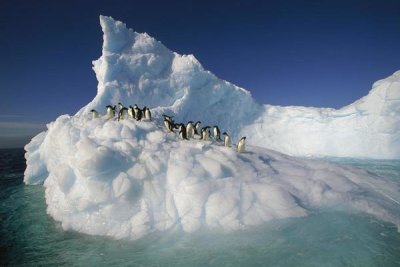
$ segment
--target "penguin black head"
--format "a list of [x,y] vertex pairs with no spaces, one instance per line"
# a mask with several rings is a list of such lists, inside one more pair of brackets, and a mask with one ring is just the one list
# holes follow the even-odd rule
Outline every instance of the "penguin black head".
[[223,132],[223,135],[229,135],[225,132]]
[[245,137],[240,138],[244,140],[247,138]]
[[190,123],[193,123],[193,121],[188,121],[188,125]]
[[98,112],[94,109],[92,109],[91,112]]

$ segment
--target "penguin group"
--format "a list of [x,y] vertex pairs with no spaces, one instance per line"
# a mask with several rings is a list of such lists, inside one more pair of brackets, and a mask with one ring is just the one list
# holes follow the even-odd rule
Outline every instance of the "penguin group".
[[[214,140],[216,142],[223,142],[225,147],[231,147],[232,144],[230,136],[225,132],[223,132],[223,141],[221,138],[221,134],[218,125],[201,127],[201,121],[194,122],[189,120],[187,124],[181,123],[175,123],[173,116],[163,114],[163,120],[164,126],[168,132],[175,132],[176,129],[180,138],[184,140],[195,139],[206,141]],[[152,119],[150,109],[145,106],[141,110],[137,105],[126,107],[121,103],[119,101],[118,106],[107,105],[105,117],[108,119],[113,119],[116,117],[118,121],[128,119],[133,119],[137,121],[143,121],[141,120],[151,121]],[[237,152],[241,153],[245,152],[245,143],[246,137],[242,137],[237,144]],[[92,119],[100,118],[100,114],[96,110],[92,109],[91,111]],[[211,131],[213,135],[211,137]]]
[[[149,108],[145,106],[143,107],[145,108],[141,109],[135,104],[132,108],[131,104],[129,107],[125,107],[122,103],[118,102],[118,109],[116,105],[113,106],[109,105],[106,106],[106,112],[105,117],[108,119],[112,119],[116,117],[118,121],[130,118],[131,119],[135,119],[133,120],[139,121],[143,120],[150,121],[152,120],[151,116],[151,112]],[[98,118],[99,118],[99,114],[96,110],[92,109],[91,111],[92,117],[93,119]]]
[[[164,118],[163,122],[165,127],[168,132],[173,132],[176,128],[180,137],[184,140],[188,140],[197,136],[197,140],[198,139],[205,141],[209,141],[212,139],[217,142],[224,142],[224,147],[231,147],[232,144],[230,136],[225,132],[222,134],[224,138],[222,141],[219,127],[216,125],[213,126],[212,129],[213,136],[211,137],[211,126],[206,126],[201,128],[201,121],[195,121],[197,122],[189,121],[186,125],[183,123],[175,123],[173,116],[168,116],[170,115],[163,114],[163,118]],[[237,145],[237,152],[241,153],[245,152],[245,143],[246,137],[242,137]]]

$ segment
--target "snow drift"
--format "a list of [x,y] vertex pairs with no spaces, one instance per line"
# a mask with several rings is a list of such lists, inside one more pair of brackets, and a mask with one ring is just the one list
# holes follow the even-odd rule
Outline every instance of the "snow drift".
[[[132,239],[139,238],[151,232],[175,230],[190,232],[205,228],[213,228],[227,230],[244,229],[275,219],[305,216],[312,210],[324,207],[339,207],[372,215],[400,226],[398,183],[360,170],[319,161],[295,158],[265,148],[249,146],[246,153],[239,153],[215,141],[181,140],[176,133],[167,132],[160,121],[160,113],[175,113],[176,121],[201,120],[203,125],[219,125],[222,130],[230,132],[236,140],[238,135],[247,134],[249,142],[298,155],[352,155],[384,157],[399,157],[398,126],[399,73],[377,83],[368,96],[342,110],[263,106],[255,103],[249,92],[216,77],[204,69],[193,56],[182,56],[172,52],[146,34],[139,34],[127,29],[123,23],[101,16],[100,20],[104,33],[103,55],[93,64],[99,83],[97,96],[74,116],[63,115],[47,125],[48,130],[38,135],[25,147],[27,163],[24,180],[26,184],[44,184],[48,214],[62,223],[62,227],[90,234]],[[149,106],[156,120],[144,121],[107,119],[105,115],[92,119],[89,113],[93,108],[104,114],[105,106],[119,102],[128,105]],[[360,144],[369,144],[370,150]],[[337,147],[346,144],[342,150]]]

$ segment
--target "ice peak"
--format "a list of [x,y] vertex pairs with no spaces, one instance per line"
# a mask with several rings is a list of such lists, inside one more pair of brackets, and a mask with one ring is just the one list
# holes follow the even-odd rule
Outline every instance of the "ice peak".
[[[104,33],[103,53],[99,59],[93,62],[93,68],[99,83],[97,96],[85,107],[78,112],[77,116],[85,116],[93,109],[103,112],[106,106],[120,102],[128,106],[135,104],[150,107],[155,118],[163,113],[174,115],[177,121],[184,122],[191,120],[200,120],[205,125],[217,125],[228,132],[235,139],[243,135],[248,136],[249,143],[273,149],[292,155],[321,155],[380,158],[400,158],[399,146],[400,142],[400,71],[382,80],[376,82],[368,95],[341,109],[296,107],[281,107],[257,104],[248,91],[218,78],[210,72],[204,69],[199,61],[192,55],[181,55],[170,50],[146,33],[137,33],[130,29],[123,23],[106,16],[100,16],[100,23]],[[330,141],[335,139],[335,145]]]

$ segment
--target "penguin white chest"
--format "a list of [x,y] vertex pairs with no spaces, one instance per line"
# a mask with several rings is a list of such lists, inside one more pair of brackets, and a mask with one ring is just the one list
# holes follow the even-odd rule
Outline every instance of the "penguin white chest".
[[187,138],[192,138],[194,134],[194,131],[193,126],[190,122],[187,126]]
[[245,140],[241,139],[238,143],[237,148],[237,150],[240,154],[241,153],[245,151]]
[[107,108],[107,115],[110,119],[111,118],[114,116],[113,111],[111,108]]
[[224,143],[224,144],[226,147],[230,147],[231,145],[231,140],[229,136],[225,136]]
[[214,128],[213,133],[214,131],[214,137],[217,138],[218,136],[218,132],[217,128]]
[[147,120],[151,120],[151,115],[149,109],[146,109],[145,112],[145,119]]

